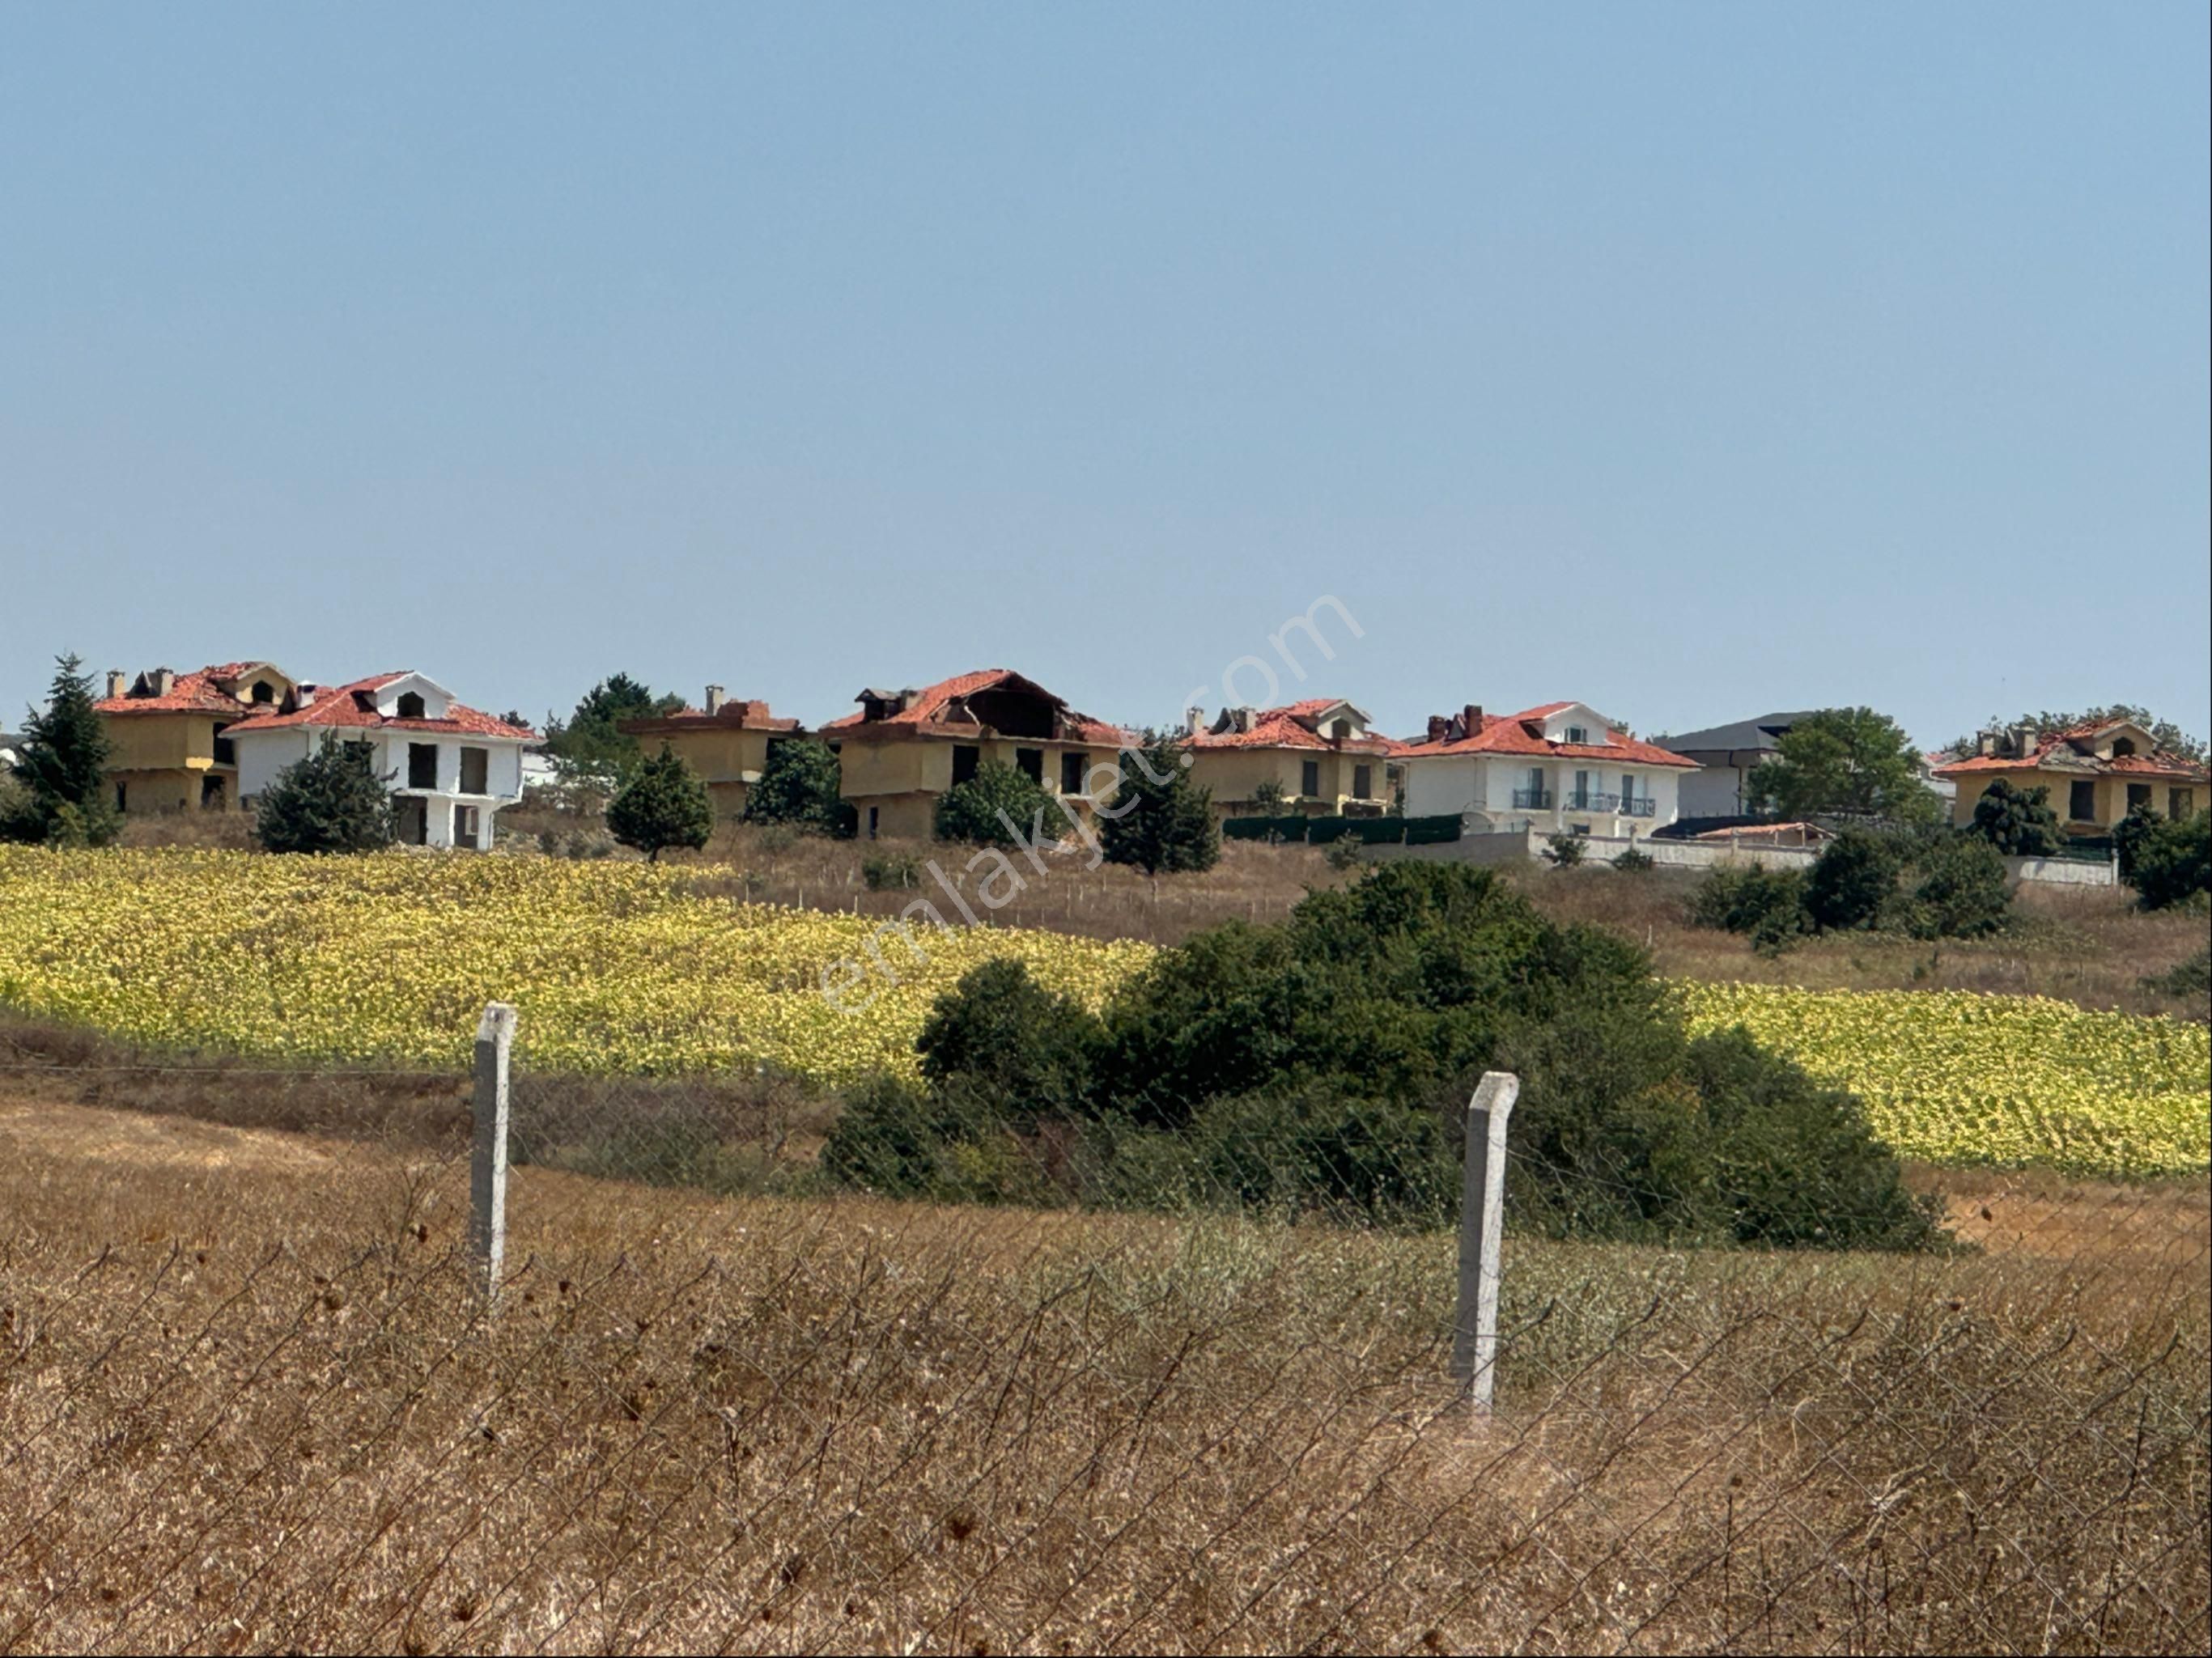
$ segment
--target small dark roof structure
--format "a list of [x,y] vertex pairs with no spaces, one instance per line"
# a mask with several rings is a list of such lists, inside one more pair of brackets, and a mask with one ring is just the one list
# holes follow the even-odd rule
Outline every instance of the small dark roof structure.
[[1654,737],[1653,743],[1678,753],[1751,750],[1772,751],[1777,746],[1780,737],[1817,710],[1771,714],[1749,720],[1691,732]]

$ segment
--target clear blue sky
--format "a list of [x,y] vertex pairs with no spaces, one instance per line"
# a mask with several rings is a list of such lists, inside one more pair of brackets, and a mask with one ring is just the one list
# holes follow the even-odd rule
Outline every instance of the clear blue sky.
[[96,670],[262,656],[322,681],[414,665],[474,702],[540,715],[617,668],[691,694],[709,679],[812,720],[843,713],[857,689],[1013,665],[1102,716],[1160,720],[1321,593],[1338,595],[1365,630],[1291,694],[1348,695],[1401,732],[1435,708],[1583,698],[1650,732],[1829,702],[1871,702],[1934,742],[1990,713],[2126,699],[2210,726],[2207,23],[2202,3],[1350,7],[131,7],[0,8],[0,714],[12,726],[66,647]]

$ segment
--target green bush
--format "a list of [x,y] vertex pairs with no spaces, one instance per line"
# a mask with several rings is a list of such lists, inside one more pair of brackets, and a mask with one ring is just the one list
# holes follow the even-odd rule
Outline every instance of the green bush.
[[798,831],[836,838],[850,837],[854,810],[841,798],[842,774],[839,756],[823,742],[809,738],[787,738],[771,741],[760,778],[748,791],[743,820],[750,823],[788,825]]
[[996,762],[984,762],[971,779],[953,786],[939,798],[934,814],[934,834],[940,840],[1012,848],[1022,843],[1022,838],[1037,832],[1055,840],[1066,822],[1052,797],[1024,772]]
[[1617,871],[1638,874],[1650,872],[1656,865],[1656,861],[1651,855],[1639,848],[1632,846],[1620,853],[1613,861],[1612,867]]
[[2143,981],[2148,987],[2178,997],[2203,997],[2212,989],[2212,949],[2200,949],[2196,955],[2185,960],[2166,973],[2147,976]]
[[2188,818],[2167,821],[2157,826],[2136,849],[2130,880],[2143,908],[2154,909],[2181,903],[2212,890],[2212,812],[2200,811]]
[[1838,931],[1873,926],[1895,886],[1898,864],[1890,847],[1875,835],[1849,830],[1832,841],[1815,860],[1806,879],[1803,896],[1806,914],[1818,931]]
[[326,732],[317,751],[283,769],[258,799],[254,829],[264,848],[273,853],[317,854],[362,853],[390,846],[396,836],[395,803],[385,780],[374,772],[371,745],[362,742],[343,743]]
[[1770,952],[1781,950],[1811,928],[1805,902],[1805,877],[1796,870],[1768,871],[1755,861],[1747,866],[1725,866],[1715,870],[1700,884],[1691,902],[1692,918],[1696,924],[1749,936],[1758,948]]
[[1229,924],[1161,953],[1095,1017],[1002,961],[973,971],[939,1003],[920,1041],[923,1085],[866,1091],[834,1132],[823,1163],[836,1179],[896,1195],[1312,1211],[1387,1224],[1442,1225],[1457,1212],[1462,1112],[1476,1077],[1494,1066],[1522,1075],[1509,1199],[1516,1224],[1566,1236],[1914,1248],[1939,1236],[1850,1099],[1737,1037],[1692,1044],[1644,953],[1614,933],[1549,922],[1491,872],[1460,865],[1391,864],[1344,888],[1310,895],[1281,926]]
[[1959,938],[1980,936],[2002,930],[2010,920],[2012,893],[2002,855],[1987,840],[1960,835],[1928,853],[1917,864],[1918,883],[1913,891],[1907,930],[1920,938]]
[[919,856],[912,853],[869,853],[862,859],[861,872],[865,884],[871,891],[888,889],[910,890],[919,886],[923,866]]
[[1569,833],[1556,833],[1548,837],[1544,857],[1556,867],[1567,868],[1579,865],[1583,860],[1586,850],[1583,837]]
[[1364,843],[1356,833],[1346,833],[1327,842],[1323,853],[1324,861],[1333,871],[1342,872],[1348,871],[1360,864]]
[[1097,1018],[1077,1003],[1047,991],[1034,982],[1023,963],[1001,957],[965,973],[954,990],[939,998],[915,1043],[924,1081],[942,1090],[958,1090],[999,1121],[1027,1127],[1042,1118],[1085,1115],[1101,1032]]

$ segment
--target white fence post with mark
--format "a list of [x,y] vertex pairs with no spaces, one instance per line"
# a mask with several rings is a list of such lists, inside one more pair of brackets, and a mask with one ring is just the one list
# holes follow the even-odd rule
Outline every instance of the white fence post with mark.
[[1488,1412],[1494,1387],[1507,1124],[1520,1089],[1516,1075],[1491,1071],[1482,1076],[1467,1110],[1457,1311],[1451,1360],[1451,1376],[1463,1386],[1475,1411]]
[[488,1309],[495,1303],[503,1269],[509,1104],[509,1065],[517,1019],[516,1009],[509,1004],[488,1003],[480,1021],[474,1048],[473,1145],[469,1243],[481,1302]]

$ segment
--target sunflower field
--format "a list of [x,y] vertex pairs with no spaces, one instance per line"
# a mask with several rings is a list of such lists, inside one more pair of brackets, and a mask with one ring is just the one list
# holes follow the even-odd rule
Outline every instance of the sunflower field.
[[[940,930],[923,920],[910,931],[923,958],[872,919],[696,896],[692,872],[637,863],[388,853],[344,859],[276,857],[242,852],[50,851],[0,846],[0,1007],[88,1025],[136,1042],[286,1059],[464,1066],[483,1004],[509,1000],[520,1011],[519,1058],[537,1069],[666,1075],[764,1064],[833,1087],[883,1070],[912,1070],[912,1043],[933,999],[972,966],[992,957],[1018,957],[1043,984],[1096,1005],[1151,949],[1014,929]],[[823,995],[826,970],[842,1007]]]
[[[912,930],[921,959],[877,919],[740,903],[699,893],[696,871],[623,863],[388,853],[341,861],[223,852],[105,850],[64,853],[0,846],[0,1008],[95,1028],[147,1045],[306,1060],[462,1066],[483,1003],[510,1000],[520,1009],[523,1062],[539,1069],[671,1075],[768,1065],[832,1088],[881,1071],[912,1072],[914,1039],[933,999],[981,960],[1017,957],[1048,987],[1097,1006],[1152,955],[1151,946],[1014,929]],[[2061,1001],[1955,992],[1814,992],[1775,986],[1680,981],[1675,989],[1693,1030],[1737,1026],[1863,1098],[1876,1132],[1903,1155],[1932,1163],[2040,1165],[2073,1173],[2145,1175],[2205,1169],[2212,1133],[2212,1054],[2203,1024],[2081,1010]]]
[[1948,991],[1813,992],[1771,985],[1682,981],[1674,987],[1694,1032],[1741,1026],[1760,1044],[1788,1054],[1817,1075],[1858,1094],[1876,1133],[1902,1156],[1935,1163],[2047,1167],[2072,1174],[2139,1176],[2203,1171],[2212,1153],[2212,1049],[2204,1024],[2088,1010],[2051,999]]

